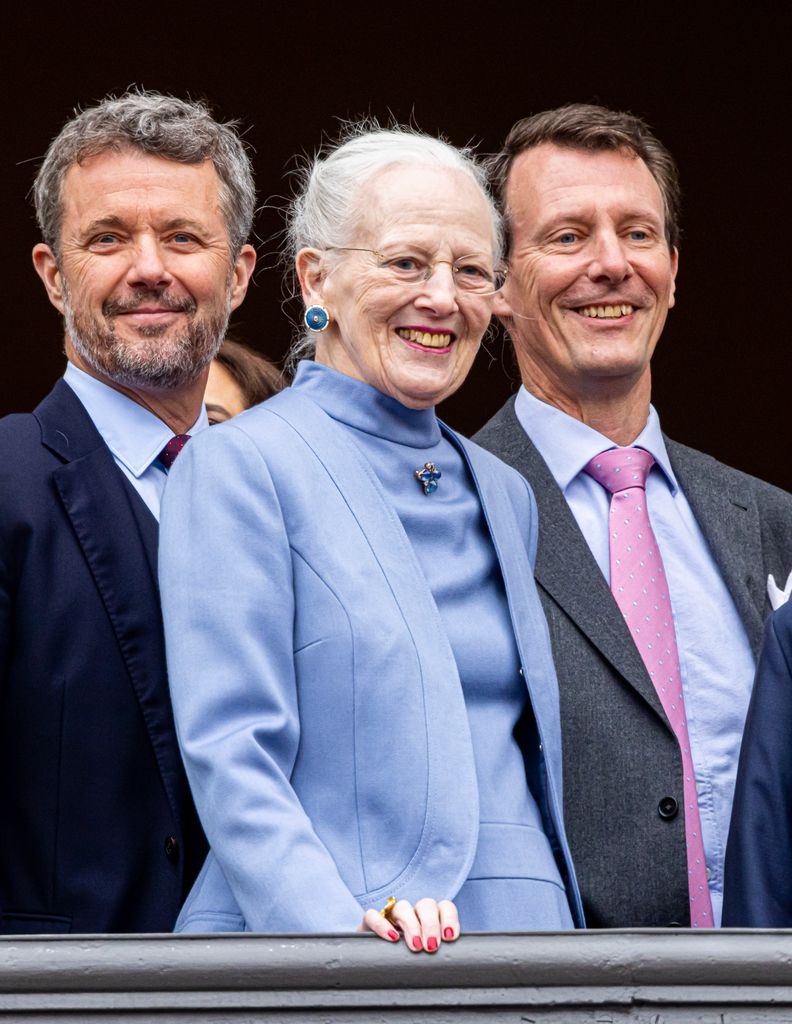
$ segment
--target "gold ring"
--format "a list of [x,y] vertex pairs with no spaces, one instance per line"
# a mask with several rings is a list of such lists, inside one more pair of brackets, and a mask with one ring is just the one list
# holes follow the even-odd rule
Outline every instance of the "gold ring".
[[393,920],[391,915],[397,901],[395,896],[390,896],[384,908],[379,911],[380,915],[392,924],[396,923]]

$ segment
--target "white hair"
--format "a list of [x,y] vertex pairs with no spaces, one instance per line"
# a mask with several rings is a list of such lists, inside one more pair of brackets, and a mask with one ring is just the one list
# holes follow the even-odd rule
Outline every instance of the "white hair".
[[[502,218],[489,191],[486,171],[476,160],[471,149],[455,147],[441,138],[435,138],[401,125],[383,130],[376,121],[367,119],[345,124],[338,142],[323,147],[297,173],[297,187],[288,212],[284,258],[292,274],[297,253],[303,248],[328,249],[350,243],[360,212],[361,186],[376,174],[398,165],[420,165],[446,168],[468,175],[479,188],[491,213],[495,259],[500,260],[503,241]],[[293,369],[300,358],[312,357],[315,345],[314,335],[302,329],[288,354],[287,366]]]

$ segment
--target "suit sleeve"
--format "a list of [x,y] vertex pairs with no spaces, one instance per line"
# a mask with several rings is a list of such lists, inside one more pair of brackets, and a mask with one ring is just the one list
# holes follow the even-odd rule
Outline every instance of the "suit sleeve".
[[207,430],[187,447],[170,475],[163,504],[160,540],[160,577],[169,674],[177,730],[195,802],[211,846],[249,928],[255,931],[355,931],[364,912],[344,883],[331,856],[315,832],[289,781],[301,739],[293,654],[294,598],[289,537],[276,490],[259,449],[244,432],[231,425]]
[[4,464],[0,469],[0,494],[6,494],[5,506],[0,527],[0,696],[5,687],[11,654],[13,593],[14,589],[12,563],[14,550],[19,550],[20,540],[14,541],[14,532],[13,527],[9,529],[10,521],[15,513],[9,509],[9,498],[12,494],[15,486],[10,474],[5,472],[8,455],[4,449],[0,455]]
[[740,756],[725,867],[723,925],[749,927],[792,927],[792,669],[792,604],[787,604],[769,619],[747,718]]
[[11,600],[9,574],[5,558],[6,552],[0,538],[0,692],[2,692],[7,670],[7,664],[9,655],[11,622]]

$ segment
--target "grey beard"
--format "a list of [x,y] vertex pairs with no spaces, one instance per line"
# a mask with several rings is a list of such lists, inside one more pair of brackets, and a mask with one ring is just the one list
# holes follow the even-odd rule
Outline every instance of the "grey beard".
[[[73,310],[68,290],[64,287],[63,294],[65,326],[76,352],[87,365],[116,383],[129,388],[156,391],[175,390],[192,384],[215,356],[226,333],[230,314],[230,290],[222,313],[201,319],[193,318],[182,332],[170,336],[165,343],[156,343],[167,331],[168,325],[152,325],[137,332],[140,339],[150,339],[150,344],[132,346],[117,335],[113,327],[87,316],[82,316]],[[142,291],[124,306],[130,309],[155,293]],[[195,306],[173,303],[172,308],[191,312]],[[156,300],[163,305],[169,305],[168,298],[156,292]]]

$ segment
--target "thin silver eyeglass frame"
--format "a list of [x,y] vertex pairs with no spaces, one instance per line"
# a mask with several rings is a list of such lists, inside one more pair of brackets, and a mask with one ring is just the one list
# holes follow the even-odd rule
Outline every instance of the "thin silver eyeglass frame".
[[[492,272],[502,278],[501,284],[489,291],[460,288],[456,283],[459,270],[456,265],[469,255],[474,256],[479,254],[471,253],[463,256],[454,261],[444,260],[434,260],[429,263],[425,275],[414,282],[404,282],[408,283],[416,283],[428,281],[433,275],[435,268],[438,264],[445,264],[451,267],[453,280],[457,291],[472,295],[488,296],[493,295],[500,291],[505,283],[507,270]],[[329,246],[326,251],[342,251],[365,252],[383,260],[390,259],[385,254],[378,250],[362,247],[349,247]]]

